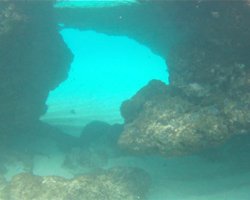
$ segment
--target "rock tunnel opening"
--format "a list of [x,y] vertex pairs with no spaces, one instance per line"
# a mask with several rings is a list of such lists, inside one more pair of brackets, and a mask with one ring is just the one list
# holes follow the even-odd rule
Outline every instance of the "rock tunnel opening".
[[[246,10],[242,2],[225,2],[187,1],[188,8],[176,1],[172,2],[176,10],[169,6],[169,1],[161,1],[160,5],[154,5],[156,1],[153,1],[138,12],[138,6],[131,14],[129,9],[123,13],[129,13],[129,20],[124,16],[120,28],[117,27],[121,9],[103,20],[101,19],[111,11],[106,9],[97,19],[91,20],[92,28],[104,33],[106,28],[101,26],[105,20],[110,26],[113,16],[119,16],[113,22],[112,34],[122,27],[131,28],[124,34],[145,43],[152,48],[158,46],[163,55],[167,55],[172,84],[167,87],[159,81],[149,85],[134,96],[125,107],[128,112],[125,125],[111,126],[104,122],[87,125],[79,138],[63,134],[55,128],[37,121],[38,114],[44,109],[45,94],[65,77],[68,67],[71,57],[58,34],[55,21],[53,21],[51,6],[47,1],[38,2],[39,5],[46,3],[45,7],[39,8],[28,6],[28,10],[20,8],[25,14],[23,19],[12,4],[16,1],[4,1],[9,9],[0,9],[0,18],[6,19],[0,24],[15,28],[9,30],[7,41],[0,31],[1,45],[1,69],[7,69],[2,75],[1,81],[5,94],[1,89],[1,95],[8,94],[8,98],[1,99],[1,108],[14,107],[9,110],[18,122],[26,112],[36,114],[27,117],[24,124],[28,123],[28,128],[24,130],[12,123],[14,132],[1,129],[0,180],[0,199],[29,199],[34,196],[40,199],[71,198],[103,199],[103,194],[111,199],[146,199],[186,199],[203,197],[207,199],[248,199],[250,188],[249,160],[249,118],[249,60],[245,53],[249,51],[249,29],[247,25],[249,21],[249,4]],[[99,54],[88,60],[101,61],[97,68],[92,64],[84,69],[92,70],[95,84],[97,71],[102,73],[98,77],[102,79],[101,88],[108,81],[119,90],[120,85],[107,79],[113,70],[104,61],[103,54],[111,55],[105,48]],[[178,32],[187,33],[180,30],[193,30],[196,34],[191,39],[185,35],[186,43],[177,44],[175,34],[168,35],[167,31],[167,19],[179,27]],[[138,70],[137,74],[130,65],[126,65],[124,70],[144,77],[145,70]],[[141,38],[146,29],[152,31],[153,40],[146,40],[151,37]],[[80,112],[75,109],[69,109],[66,114],[77,117]],[[62,20],[68,27],[76,27],[89,13],[72,25]],[[86,80],[88,90],[90,75],[85,73],[79,80]],[[67,96],[58,96],[58,100],[56,105],[62,105]],[[68,94],[74,100],[71,105],[78,105],[73,92]],[[54,61],[63,61],[60,68],[55,68]],[[132,61],[140,56],[133,54],[132,58],[126,56],[126,60]],[[223,80],[230,80],[226,91]],[[95,92],[92,100],[103,96]],[[116,99],[105,96],[97,105],[108,99]],[[147,27],[138,32],[143,21]],[[73,64],[69,76],[63,84],[71,79]],[[139,14],[141,19],[134,23],[135,16]],[[171,38],[174,42],[174,48],[168,44]],[[138,82],[131,78],[129,74],[125,76],[132,82]],[[84,20],[82,28],[89,27]],[[116,53],[121,52],[119,48],[111,51]],[[20,107],[26,109],[14,113]],[[173,10],[173,19],[165,17],[171,15]],[[132,115],[139,110],[141,115]],[[73,120],[67,117],[66,121],[73,122]],[[112,64],[116,57],[112,54]],[[30,102],[34,102],[34,107],[30,107]],[[111,47],[110,43],[101,46]],[[166,47],[171,49],[170,55]],[[79,57],[87,58],[86,54]],[[99,14],[100,9],[93,14]],[[21,44],[27,44],[24,49]],[[9,87],[13,82],[15,87]],[[73,15],[66,18],[71,20]],[[52,61],[47,64],[46,59]],[[104,113],[98,110],[97,114]],[[227,142],[228,137],[233,137]],[[121,88],[118,92],[124,92]]]
[[47,113],[40,119],[48,123],[58,127],[70,135],[79,136],[83,127],[90,122],[94,120],[98,120],[112,124],[119,123],[124,123],[120,113],[120,106],[122,102],[130,98],[139,90],[147,84],[152,79],[160,80],[168,85],[168,74],[166,62],[163,58],[153,53],[149,48],[126,36],[112,36],[90,30],[83,31],[71,28],[62,28],[60,32],[65,42],[74,55],[74,59],[71,65],[67,80],[63,82],[54,90],[50,92],[47,101],[48,108]]

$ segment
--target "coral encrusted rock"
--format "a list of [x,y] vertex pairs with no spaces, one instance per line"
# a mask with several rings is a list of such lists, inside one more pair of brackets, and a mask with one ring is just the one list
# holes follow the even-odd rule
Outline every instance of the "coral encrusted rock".
[[[151,81],[148,86],[147,86],[137,93],[131,100],[124,102],[121,108],[122,113],[125,118],[126,123],[122,134],[119,140],[119,144],[126,149],[138,153],[151,153],[160,154],[166,156],[186,155],[212,146],[216,146],[226,140],[230,135],[227,124],[222,117],[222,111],[214,105],[204,106],[193,104],[188,100],[178,95],[173,94],[170,87],[159,81]],[[126,111],[126,110],[130,110],[130,117]]]
[[[250,48],[250,28],[249,24],[250,16],[249,8],[245,1],[204,1],[200,2],[190,1],[185,2],[190,6],[187,12],[176,12],[178,21],[173,22],[179,25],[178,30],[183,33],[183,38],[172,46],[169,52],[166,56],[170,80],[170,85],[165,87],[160,84],[156,85],[151,83],[139,92],[131,99],[123,103],[121,108],[121,112],[125,120],[125,125],[123,133],[119,140],[119,144],[127,150],[139,153],[147,153],[160,154],[165,156],[184,155],[189,154],[219,145],[223,144],[229,138],[234,135],[243,134],[249,134],[250,126],[250,61],[249,56]],[[174,1],[177,7],[183,7],[182,3]],[[161,89],[160,94],[154,94]],[[169,11],[164,10],[165,13]]]
[[125,200],[133,200],[144,199],[149,186],[149,179],[147,174],[143,171],[133,168],[114,168],[112,169],[94,174],[80,176],[70,180],[61,177],[51,176],[46,176],[42,177],[26,173],[16,175],[5,189],[6,200],[46,200],[50,199],[57,200]]

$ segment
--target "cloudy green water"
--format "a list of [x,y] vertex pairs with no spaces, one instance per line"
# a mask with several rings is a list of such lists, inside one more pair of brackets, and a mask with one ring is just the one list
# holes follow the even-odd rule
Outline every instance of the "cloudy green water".
[[[51,91],[47,100],[48,110],[46,114],[41,119],[51,124],[62,127],[63,131],[70,132],[75,135],[79,134],[83,126],[93,120],[100,120],[111,124],[124,122],[119,112],[120,106],[124,100],[131,98],[137,91],[147,84],[150,80],[155,79],[168,83],[168,74],[165,60],[152,52],[149,48],[125,36],[111,36],[93,31],[82,31],[74,29],[63,29],[61,33],[66,43],[74,55],[74,59],[68,74],[68,78],[53,91]],[[77,131],[72,133],[73,128]]]

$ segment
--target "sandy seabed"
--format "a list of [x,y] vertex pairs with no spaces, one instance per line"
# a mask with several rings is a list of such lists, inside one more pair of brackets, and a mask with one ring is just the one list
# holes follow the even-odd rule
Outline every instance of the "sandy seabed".
[[[152,181],[147,200],[213,200],[217,199],[222,200],[250,200],[250,169],[249,152],[245,151],[234,155],[227,155],[216,153],[202,154],[204,155],[172,158],[164,158],[153,156],[135,156],[127,154],[118,156],[111,156],[106,158],[105,163],[102,159],[94,161],[97,166],[106,169],[118,166],[124,166],[137,167],[145,170],[151,177]],[[71,178],[78,173],[90,173],[92,169],[90,165],[80,166],[73,170],[65,167],[65,159],[67,155],[58,148],[56,144],[51,143],[46,153],[39,154],[35,154],[33,158],[33,166],[32,170],[34,175],[42,175],[40,176],[53,175],[62,176],[67,178]],[[12,176],[23,171],[22,167],[18,163],[16,166],[12,165],[7,166],[7,171],[4,176],[9,180]],[[110,151],[104,142],[103,147],[91,145],[91,153],[90,157],[94,155],[94,158],[99,159],[100,149]]]

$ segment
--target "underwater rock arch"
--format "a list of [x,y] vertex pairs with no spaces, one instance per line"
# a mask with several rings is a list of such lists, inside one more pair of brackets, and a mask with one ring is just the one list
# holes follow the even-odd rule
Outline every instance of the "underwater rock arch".
[[123,101],[131,97],[140,89],[146,85],[153,79],[162,81],[168,84],[168,73],[166,64],[163,58],[155,54],[147,47],[140,44],[134,40],[125,36],[111,36],[90,30],[86,31],[82,31],[70,28],[63,28],[60,32],[63,37],[65,42],[71,50],[74,55],[74,59],[68,74],[68,78],[49,94],[47,101],[48,109],[45,115],[41,117],[42,120],[61,129],[62,131],[75,136],[80,135],[84,126],[94,120],[104,121],[111,124],[118,123],[123,123],[123,119],[120,114],[120,106]]
[[[245,88],[250,86],[248,81],[250,60],[245,53],[248,48],[249,38],[250,29],[245,27],[249,19],[249,6],[245,1],[237,2],[187,1],[189,2],[163,1],[156,2],[146,1],[139,4],[134,4],[127,6],[120,6],[112,8],[64,9],[56,11],[58,21],[69,27],[76,27],[82,29],[89,28],[109,34],[127,35],[147,45],[160,55],[167,58],[170,76],[170,87],[165,86],[168,92],[160,97],[156,96],[153,100],[140,96],[141,92],[122,106],[122,112],[127,113],[126,109],[139,108],[138,112],[142,112],[139,117],[125,124],[125,131],[119,142],[124,147],[130,150],[135,149],[145,153],[153,152],[165,155],[185,154],[194,152],[220,144],[236,132],[247,132],[249,125],[249,114],[243,109],[236,106],[240,101],[244,108],[249,106],[249,93]],[[184,132],[178,132],[178,137],[169,140],[164,136],[167,123],[159,124],[161,130],[154,129],[153,125],[157,124],[158,118],[147,119],[148,113],[158,116],[156,110],[162,111],[158,106],[157,101],[162,101],[162,107],[166,107],[166,112],[170,110],[161,99],[176,99],[172,102],[179,102],[181,107],[190,105],[189,113],[191,118],[180,114],[183,119],[183,131],[187,124],[193,124],[192,132],[196,133],[193,138]],[[198,127],[200,123],[191,116],[204,116],[207,121],[202,127]],[[181,145],[173,145],[173,148],[168,149],[168,142],[179,140]],[[151,134],[154,139],[148,140],[145,134],[139,136],[138,132]],[[213,126],[218,128],[210,132],[206,128]],[[149,90],[153,87],[149,85],[141,91]],[[237,99],[231,98],[234,93],[239,95]],[[142,109],[150,102],[152,107]],[[151,127],[143,122],[152,121]],[[135,141],[141,141],[142,146],[138,146]],[[180,127],[180,124],[172,124],[173,127]],[[178,114],[171,117],[177,118]],[[193,108],[200,106],[198,110]],[[233,77],[234,82],[229,80]],[[225,105],[224,99],[228,100]],[[178,100],[183,98],[183,102]],[[237,124],[241,124],[239,129]]]
[[[250,28],[248,24],[250,18],[249,5],[244,1],[231,2],[195,1],[180,2],[176,1],[160,1],[156,3],[152,1],[146,1],[140,4],[110,8],[90,9],[56,9],[52,9],[52,2],[34,2],[25,4],[9,1],[2,3],[4,9],[0,10],[1,26],[0,32],[1,42],[1,52],[2,58],[0,67],[3,71],[1,80],[3,88],[1,95],[1,122],[11,124],[16,123],[29,124],[30,120],[36,120],[45,110],[45,100],[48,92],[57,86],[66,76],[71,56],[57,32],[56,23],[63,23],[67,27],[72,27],[82,29],[90,29],[109,34],[127,35],[148,46],[161,56],[167,58],[170,78],[169,94],[185,99],[193,104],[198,104],[205,108],[221,119],[227,128],[230,135],[236,133],[245,133],[249,128],[249,115],[248,111],[250,99],[249,88],[250,61],[248,56],[250,39],[249,38]],[[21,56],[8,50],[10,45],[18,52],[22,52]],[[31,40],[32,49],[25,41]],[[43,37],[51,39],[44,42]],[[48,15],[41,17],[48,10]],[[23,38],[16,37],[19,33]],[[47,53],[41,55],[39,51]],[[42,55],[47,55],[46,60]],[[56,21],[53,17],[56,13]],[[14,43],[17,38],[19,42]],[[63,62],[60,58],[64,58]]]

